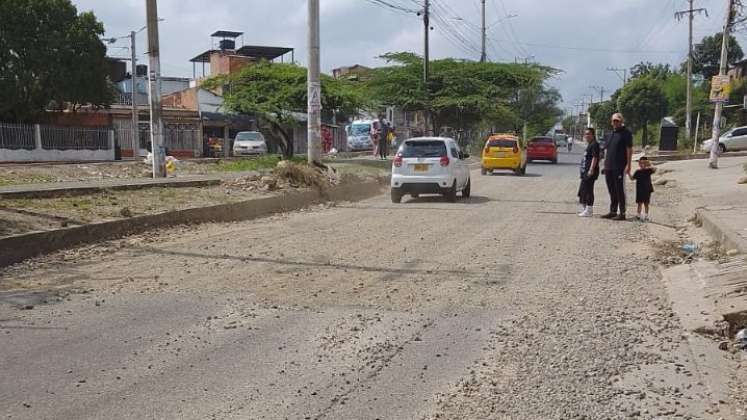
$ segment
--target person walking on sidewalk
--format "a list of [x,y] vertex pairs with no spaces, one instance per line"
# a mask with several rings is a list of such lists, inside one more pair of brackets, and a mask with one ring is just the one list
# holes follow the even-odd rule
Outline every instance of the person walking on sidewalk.
[[648,221],[650,198],[654,190],[651,178],[652,174],[656,172],[656,168],[651,166],[651,164],[647,157],[644,156],[639,159],[639,167],[631,177],[636,181],[636,192],[637,214],[637,219],[643,222]]
[[587,147],[581,162],[580,173],[581,179],[578,196],[582,208],[578,216],[583,217],[593,217],[593,207],[595,198],[594,193],[594,185],[599,176],[600,146],[596,139],[595,129],[590,127],[586,129],[584,137],[587,143]]
[[606,152],[604,164],[604,173],[607,186],[610,197],[610,212],[601,218],[610,219],[621,221],[626,219],[625,175],[631,176],[631,165],[633,149],[633,136],[631,131],[624,126],[624,120],[622,114],[616,112],[612,117],[613,132],[609,136],[606,143]]

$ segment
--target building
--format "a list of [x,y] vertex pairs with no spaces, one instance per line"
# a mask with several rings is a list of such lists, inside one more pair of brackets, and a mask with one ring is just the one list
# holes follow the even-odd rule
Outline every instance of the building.
[[342,67],[333,69],[333,77],[337,79],[345,78],[345,79],[357,81],[358,80],[364,80],[368,75],[371,69],[367,67],[357,64],[347,67]]
[[[264,60],[285,62],[287,55],[290,54],[290,64],[295,61],[294,48],[280,47],[243,45],[243,32],[219,30],[211,34],[211,48],[196,56],[189,61],[193,64],[193,79],[197,80],[205,78],[236,73],[246,66]],[[198,78],[198,66],[202,70]]]

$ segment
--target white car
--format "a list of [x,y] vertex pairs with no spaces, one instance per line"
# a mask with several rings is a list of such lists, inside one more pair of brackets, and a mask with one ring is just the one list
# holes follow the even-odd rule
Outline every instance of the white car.
[[[719,139],[719,151],[722,153],[729,151],[747,150],[747,127],[736,127],[723,134]],[[710,139],[702,143],[701,150],[705,152],[709,152],[714,142]]]
[[424,137],[405,140],[399,148],[392,165],[391,190],[391,198],[393,203],[400,203],[403,196],[409,194],[415,198],[422,194],[442,194],[451,202],[456,202],[458,191],[465,197],[469,197],[471,192],[471,185],[469,165],[464,161],[470,156],[462,152],[454,139],[442,137]]
[[233,155],[235,156],[258,155],[267,154],[268,150],[264,136],[260,132],[254,131],[242,131],[237,134],[234,140],[233,147]]
[[374,148],[373,135],[375,128],[373,120],[356,120],[350,125],[346,127],[347,141],[348,151],[362,151],[371,150]]

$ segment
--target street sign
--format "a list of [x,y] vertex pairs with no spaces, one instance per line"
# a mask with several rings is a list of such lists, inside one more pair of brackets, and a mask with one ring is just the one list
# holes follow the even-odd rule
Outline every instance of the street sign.
[[715,103],[729,103],[729,98],[731,91],[730,78],[727,74],[727,76],[713,76],[711,86],[710,98],[710,102]]
[[319,111],[322,109],[321,96],[321,84],[318,82],[311,82],[309,86],[308,107],[309,111]]

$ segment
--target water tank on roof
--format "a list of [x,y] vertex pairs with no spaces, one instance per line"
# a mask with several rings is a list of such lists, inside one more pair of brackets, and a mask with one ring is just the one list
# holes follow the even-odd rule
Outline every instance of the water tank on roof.
[[147,76],[148,70],[148,66],[146,65],[142,65],[142,64],[136,66],[136,76],[139,77],[143,77]]
[[236,45],[235,40],[228,39],[224,39],[219,42],[219,46],[221,50],[234,50]]

